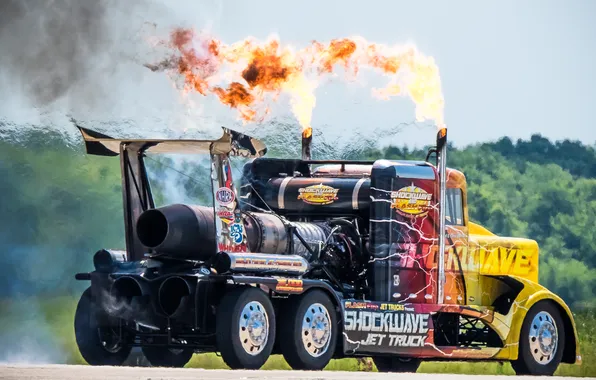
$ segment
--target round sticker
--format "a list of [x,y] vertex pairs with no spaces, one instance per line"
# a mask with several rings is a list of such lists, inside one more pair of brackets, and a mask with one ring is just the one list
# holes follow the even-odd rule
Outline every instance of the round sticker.
[[235,200],[235,196],[234,192],[230,189],[226,187],[222,187],[217,190],[215,195],[216,201],[219,205],[226,206],[231,204]]

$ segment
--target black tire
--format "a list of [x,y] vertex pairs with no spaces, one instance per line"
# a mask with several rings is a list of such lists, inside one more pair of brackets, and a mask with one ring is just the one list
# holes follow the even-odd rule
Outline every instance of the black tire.
[[[564,350],[565,338],[564,324],[558,308],[552,303],[548,301],[540,301],[530,308],[523,322],[520,335],[518,359],[510,363],[517,375],[527,375],[552,376],[561,362]],[[556,342],[550,351],[548,349],[551,342]],[[555,329],[555,339],[552,339],[553,326]]]
[[[335,307],[328,295],[322,291],[317,289],[308,292],[303,295],[289,298],[284,306],[283,317],[279,319],[280,349],[287,363],[295,370],[320,370],[327,366],[334,354],[338,337],[338,325]],[[303,329],[303,323],[310,324],[318,322],[317,328],[321,328],[316,332],[322,334],[319,338],[313,334],[315,327],[309,324],[309,328]]]
[[153,367],[183,368],[190,360],[195,352],[191,349],[171,349],[163,347],[143,347],[142,351],[145,357]]
[[[111,334],[112,330],[112,326],[100,326],[99,321],[98,314],[103,312],[101,308],[96,305],[92,297],[91,288],[87,288],[83,293],[78,303],[74,320],[75,338],[80,352],[82,356],[88,364],[96,366],[119,366],[126,360],[130,353],[132,348],[128,343],[127,338],[123,341],[116,338],[115,334]],[[109,320],[109,318],[101,318],[101,320]],[[104,347],[103,341],[108,342]],[[103,340],[107,338],[112,340]]]
[[[274,310],[270,299],[262,290],[252,287],[241,287],[226,293],[217,309],[216,343],[225,363],[232,369],[258,369],[263,366],[271,354],[275,340],[275,328],[276,320]],[[254,340],[250,332],[250,328],[240,326],[241,321],[251,321],[251,317],[258,318],[260,314],[260,322],[266,321],[265,336],[262,332],[257,339],[263,339],[262,341]],[[243,314],[244,307],[248,307],[246,312],[251,314]],[[249,306],[254,307],[249,312]],[[250,354],[249,351],[257,353]],[[243,335],[241,338],[241,330]]]
[[382,357],[373,357],[373,360],[377,368],[378,372],[410,373],[415,373],[418,369],[422,361],[422,359],[401,357],[384,356]]

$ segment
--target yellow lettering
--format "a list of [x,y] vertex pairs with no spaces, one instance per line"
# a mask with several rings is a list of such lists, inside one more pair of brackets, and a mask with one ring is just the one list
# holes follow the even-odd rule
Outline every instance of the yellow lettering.
[[530,260],[527,254],[520,254],[515,256],[517,257],[517,258],[515,262],[514,269],[514,273],[521,276],[526,275],[529,273],[530,267]]
[[447,261],[445,268],[446,271],[451,271],[456,269],[454,265],[455,257],[456,253],[456,249],[452,247],[448,250]]
[[518,251],[513,249],[507,250],[499,248],[501,252],[501,273],[506,274],[504,273],[509,273],[512,264],[514,260],[518,255],[517,254]]
[[470,269],[468,261],[468,251],[469,251],[467,246],[462,246],[461,249],[462,254],[461,255],[461,261],[463,268],[464,271],[469,271]]

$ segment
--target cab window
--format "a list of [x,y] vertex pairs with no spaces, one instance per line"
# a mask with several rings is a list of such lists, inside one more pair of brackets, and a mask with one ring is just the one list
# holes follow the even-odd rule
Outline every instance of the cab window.
[[446,211],[445,209],[446,223],[449,225],[464,226],[463,205],[463,194],[461,189],[457,188],[447,188],[446,191]]

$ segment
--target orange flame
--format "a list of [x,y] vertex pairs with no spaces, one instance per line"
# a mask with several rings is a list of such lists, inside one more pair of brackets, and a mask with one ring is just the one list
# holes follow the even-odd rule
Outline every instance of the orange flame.
[[323,50],[321,63],[322,65],[322,71],[331,73],[333,71],[333,67],[337,62],[342,62],[346,68],[349,64],[349,60],[356,50],[357,46],[355,42],[348,39],[343,39],[341,40],[332,40],[327,48]]
[[240,83],[236,82],[232,82],[227,90],[225,90],[219,87],[215,87],[213,91],[219,98],[221,102],[233,108],[237,108],[241,115],[242,119],[249,121],[255,117],[255,112],[248,107],[254,102],[254,96]]
[[312,127],[308,127],[304,129],[303,128],[302,137],[302,138],[307,139],[311,137],[312,135]]
[[415,46],[389,46],[371,43],[360,37],[334,39],[327,44],[316,42],[297,52],[290,46],[280,46],[279,39],[271,38],[264,44],[250,38],[228,45],[207,36],[199,35],[188,29],[176,29],[170,36],[169,45],[175,52],[161,63],[146,66],[155,71],[167,70],[184,79],[183,90],[195,91],[203,95],[215,94],[223,104],[239,111],[240,118],[247,122],[261,121],[261,110],[270,95],[276,100],[281,93],[289,94],[293,112],[303,128],[303,136],[312,135],[311,122],[312,112],[316,104],[315,90],[321,77],[332,73],[338,64],[356,73],[365,68],[376,70],[390,78],[386,87],[373,90],[373,95],[386,100],[393,96],[409,96],[416,106],[416,117],[417,121],[434,120],[439,128],[444,126],[444,102],[438,68],[433,59],[420,53]]

